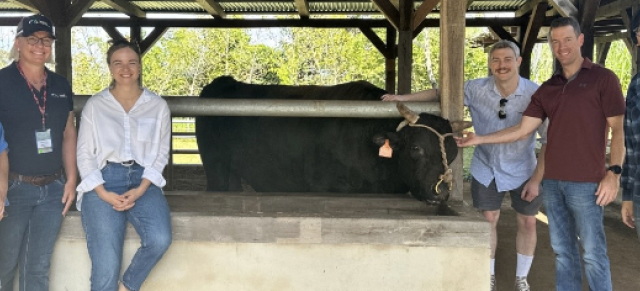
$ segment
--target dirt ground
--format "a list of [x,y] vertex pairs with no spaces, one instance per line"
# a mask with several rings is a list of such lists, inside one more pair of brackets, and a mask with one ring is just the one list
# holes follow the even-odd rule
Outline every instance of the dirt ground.
[[[607,206],[605,218],[605,226],[612,273],[613,290],[620,291],[640,291],[640,242],[634,230],[627,227],[622,223],[619,217],[619,210],[615,205]],[[496,255],[496,274],[498,291],[514,290],[514,282],[516,261],[515,238],[516,223],[515,218],[515,212],[511,209],[508,194],[503,203],[498,229],[498,245]],[[545,222],[538,220],[537,228],[538,238],[536,253],[528,279],[532,289],[544,291],[555,290],[555,261],[553,252],[550,245],[548,228]],[[466,187],[465,200],[470,203],[471,199],[469,193],[468,187]],[[583,281],[583,290],[589,290],[586,281]]]

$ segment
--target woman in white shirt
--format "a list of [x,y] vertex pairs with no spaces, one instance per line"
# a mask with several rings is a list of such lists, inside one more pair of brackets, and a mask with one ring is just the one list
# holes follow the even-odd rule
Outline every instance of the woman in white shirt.
[[[138,46],[123,40],[114,43],[107,52],[107,60],[113,81],[109,87],[91,97],[83,109],[77,144],[77,162],[82,182],[77,186],[78,196],[77,208],[81,211],[83,225],[86,235],[89,254],[92,261],[91,290],[139,290],[151,270],[167,250],[172,241],[169,209],[161,188],[167,183],[161,174],[168,161],[171,125],[170,111],[165,100],[141,86],[141,56]],[[133,225],[141,239],[141,245],[119,283],[119,278],[124,238],[127,220]]]

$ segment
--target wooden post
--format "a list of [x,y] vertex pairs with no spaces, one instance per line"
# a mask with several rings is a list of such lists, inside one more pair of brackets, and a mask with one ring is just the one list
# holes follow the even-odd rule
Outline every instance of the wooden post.
[[413,19],[413,1],[409,0],[400,0],[398,9],[400,14],[399,29],[398,56],[398,94],[406,94],[411,93],[412,69],[412,60],[413,58],[412,53],[413,27],[412,23]]
[[[443,117],[453,121],[462,120],[463,116],[463,95],[465,28],[465,14],[467,6],[467,1],[451,0],[441,0],[441,22],[440,26],[441,32],[440,53],[441,51],[440,66],[441,74],[440,83],[440,89],[441,109]],[[454,176],[454,186],[449,199],[456,201],[462,201],[462,150],[459,150],[458,156],[451,165]]]
[[385,57],[385,90],[393,95],[396,91],[396,64],[397,52],[396,39],[397,33],[394,27],[390,26],[386,28],[386,37],[387,51],[388,53]]
[[594,36],[594,24],[595,20],[596,12],[600,5],[600,0],[580,0],[580,4],[578,12],[579,14],[579,18],[578,20],[580,24],[582,32],[584,35],[584,42],[582,48],[582,56],[593,60],[594,46],[595,39]]
[[72,65],[71,42],[71,25],[66,27],[56,27],[55,34],[56,34],[55,49],[55,69],[57,73],[63,76],[72,84]]

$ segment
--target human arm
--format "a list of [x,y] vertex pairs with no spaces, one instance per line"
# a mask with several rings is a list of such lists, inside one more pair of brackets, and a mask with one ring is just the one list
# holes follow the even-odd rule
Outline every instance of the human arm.
[[8,153],[6,149],[0,153],[0,221],[2,220],[4,212],[5,202],[7,197],[8,187],[8,174],[9,172]]
[[156,131],[159,133],[157,139],[153,142],[158,146],[147,154],[156,155],[151,157],[153,161],[150,165],[146,165],[143,173],[141,182],[139,186],[128,191],[123,194],[129,201],[134,202],[140,197],[145,194],[146,190],[153,184],[159,187],[163,187],[167,181],[163,178],[162,173],[169,160],[169,155],[171,139],[171,115],[167,103],[163,101],[158,105],[154,107],[158,109],[158,116],[156,124]]
[[[611,129],[610,160],[610,165],[620,165],[623,163],[625,151],[623,125],[624,115],[617,115],[619,116],[607,117],[607,121],[608,125]],[[620,176],[611,171],[607,171],[604,178],[600,182],[595,195],[598,196],[595,203],[601,206],[605,206],[612,202],[616,198],[620,185]]]
[[437,89],[429,89],[427,90],[419,91],[414,93],[402,95],[388,94],[381,96],[381,101],[402,101],[406,102],[415,101],[437,101],[439,98]]
[[527,116],[523,116],[521,122],[514,126],[484,136],[476,135],[473,133],[466,133],[466,137],[456,137],[456,142],[459,147],[468,147],[483,144],[508,143],[526,138],[542,124],[542,120],[538,118]]
[[543,178],[544,174],[544,169],[545,165],[544,161],[546,149],[546,143],[542,145],[540,151],[538,154],[537,163],[535,170],[531,177],[524,187],[521,196],[522,199],[529,202],[533,201],[539,194],[539,186]]
[[74,114],[72,110],[69,114],[63,135],[62,150],[62,158],[67,180],[64,187],[64,191],[61,203],[66,204],[61,215],[65,216],[74,200],[76,196],[76,192],[75,190],[77,183],[77,178],[78,174],[76,160],[77,133],[74,123]]

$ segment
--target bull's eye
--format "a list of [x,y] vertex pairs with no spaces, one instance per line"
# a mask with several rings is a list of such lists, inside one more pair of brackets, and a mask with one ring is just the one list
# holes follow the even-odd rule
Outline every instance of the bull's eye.
[[418,152],[420,151],[420,147],[419,147],[415,145],[411,147],[411,151],[414,152]]

